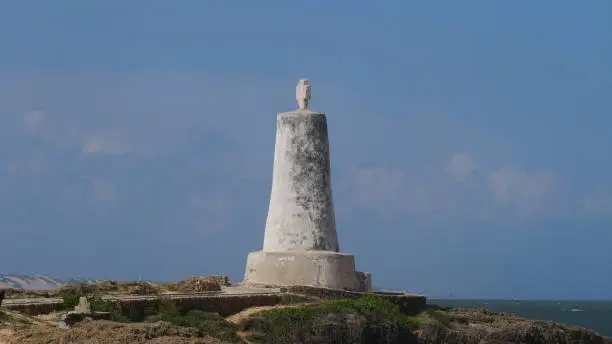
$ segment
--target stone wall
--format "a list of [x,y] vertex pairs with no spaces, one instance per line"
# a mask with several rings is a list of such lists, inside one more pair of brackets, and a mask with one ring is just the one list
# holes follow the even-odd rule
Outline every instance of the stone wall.
[[2,308],[18,312],[29,315],[33,315],[46,314],[62,310],[63,306],[63,302],[59,301],[59,302],[38,303],[28,304],[6,304],[2,305]]
[[[198,309],[207,312],[211,312],[218,313],[223,316],[228,316],[239,312],[249,307],[268,306],[279,304],[294,303],[312,301],[311,297],[301,295],[297,295],[282,293],[284,294],[227,295],[205,296],[200,295],[196,296],[175,298],[155,298],[124,300],[119,300],[115,301],[121,312],[132,319],[141,319],[155,311],[155,307],[162,299],[171,301],[180,309]],[[48,314],[49,313],[62,310],[63,306],[62,301],[54,302],[26,304],[20,304],[2,305],[3,308],[30,315]]]
[[260,294],[258,295],[229,295],[204,297],[200,296],[196,297],[192,297],[148,299],[143,299],[125,300],[117,301],[121,313],[133,320],[140,321],[146,317],[155,314],[158,305],[160,301],[172,302],[179,310],[196,309],[206,312],[217,313],[224,317],[238,313],[243,310],[252,307],[269,306],[312,301],[311,297],[301,295],[285,294]]

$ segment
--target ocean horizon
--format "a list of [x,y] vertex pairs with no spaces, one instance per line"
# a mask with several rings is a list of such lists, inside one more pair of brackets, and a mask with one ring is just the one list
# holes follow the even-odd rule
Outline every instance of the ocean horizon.
[[428,297],[428,303],[444,307],[469,308],[482,308],[497,312],[513,313],[531,320],[552,321],[569,325],[581,326],[593,330],[606,337],[612,337],[612,300],[546,300],[524,299],[504,299],[482,298],[462,299],[464,298],[444,298]]

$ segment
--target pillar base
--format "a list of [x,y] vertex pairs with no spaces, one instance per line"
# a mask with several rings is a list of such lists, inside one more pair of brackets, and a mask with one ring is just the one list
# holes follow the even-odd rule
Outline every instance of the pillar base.
[[366,292],[371,290],[370,274],[355,271],[355,261],[353,255],[327,251],[280,251],[276,252],[256,251],[248,254],[244,284],[256,285],[287,286],[300,285]]

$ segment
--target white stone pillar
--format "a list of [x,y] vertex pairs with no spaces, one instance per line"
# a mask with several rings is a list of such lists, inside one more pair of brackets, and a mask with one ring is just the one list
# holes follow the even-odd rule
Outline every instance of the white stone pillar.
[[298,110],[277,115],[277,125],[272,187],[264,239],[264,251],[339,251],[332,196],[328,133],[326,115],[308,110]]
[[244,284],[279,286],[302,285],[361,291],[369,291],[371,283],[369,274],[355,271],[354,255],[340,253],[336,229],[331,183],[330,151],[326,115],[322,113],[314,112],[307,109],[311,93],[310,81],[301,78],[295,91],[299,110],[278,114],[272,188],[262,250],[248,254]]

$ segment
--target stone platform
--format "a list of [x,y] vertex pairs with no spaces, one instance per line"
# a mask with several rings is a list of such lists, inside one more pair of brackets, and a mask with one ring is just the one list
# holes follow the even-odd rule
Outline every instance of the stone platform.
[[[214,312],[226,316],[237,313],[247,308],[293,303],[304,303],[323,300],[344,299],[355,299],[367,293],[308,286],[289,286],[281,288],[267,288],[239,285],[227,286],[220,292],[180,293],[166,293],[158,295],[102,295],[102,299],[116,302],[124,313],[131,318],[138,319],[146,316],[147,309],[161,299],[170,300],[181,308],[191,308],[198,309],[208,312]],[[31,315],[44,314],[62,310],[64,301],[60,298],[34,298],[30,299],[7,299],[1,308]],[[373,293],[400,305],[403,310],[409,313],[417,313],[425,308],[426,300],[424,296],[400,292],[392,293]]]
[[284,251],[280,252],[256,251],[249,254],[247,260],[247,268],[245,276],[245,283],[253,285],[265,285],[280,286],[303,285],[317,287],[324,287],[343,290],[364,291],[371,290],[370,274],[355,271],[355,260],[353,255],[336,252],[324,251]]

